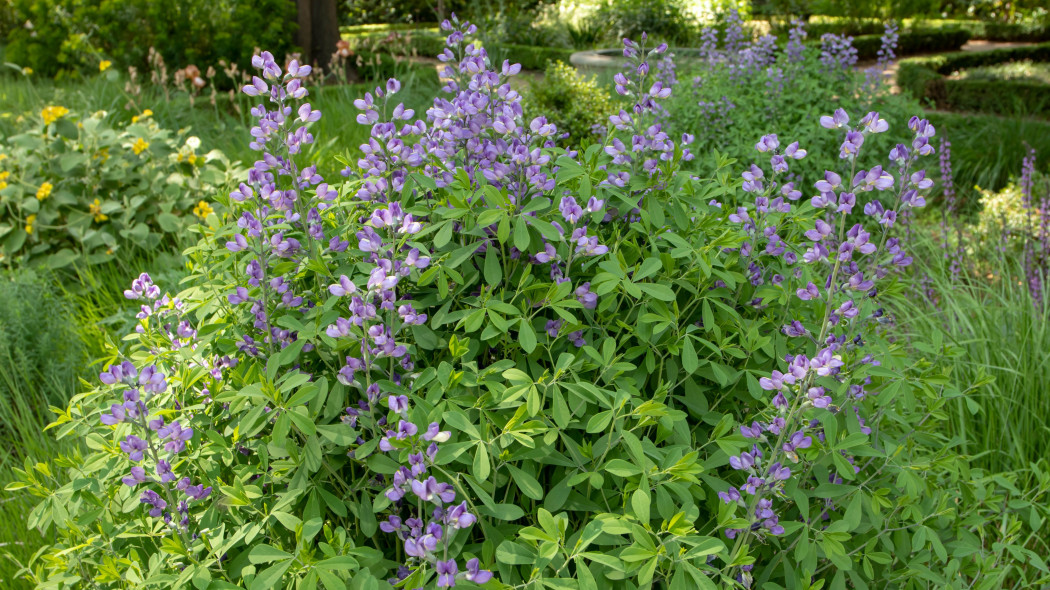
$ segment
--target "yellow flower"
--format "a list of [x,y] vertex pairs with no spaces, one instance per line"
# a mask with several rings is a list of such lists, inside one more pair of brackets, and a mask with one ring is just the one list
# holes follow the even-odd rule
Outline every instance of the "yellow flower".
[[41,111],[41,115],[44,121],[45,125],[49,125],[70,112],[67,108],[60,106],[48,106]]
[[213,209],[210,204],[205,201],[201,200],[193,209],[193,213],[202,220],[206,218],[209,214],[213,213]]
[[10,176],[10,172],[6,171],[2,171],[0,174],[0,190],[5,189],[8,185],[6,179]]
[[27,215],[25,230],[27,234],[32,234],[34,229],[33,225],[35,222],[37,216],[35,214]]
[[110,157],[109,148],[105,147],[100,149],[95,156],[98,159],[103,163],[107,162]]
[[2,161],[8,159],[9,156],[6,154],[0,154],[0,161]]
[[139,155],[149,147],[149,143],[141,138],[137,138],[135,142],[132,145],[132,149],[136,155]]
[[109,60],[102,60],[99,65],[99,72],[103,72],[110,68],[112,64],[113,63]]
[[145,109],[141,115],[137,115],[132,117],[132,124],[137,123],[141,119],[150,117],[154,113],[149,109]]
[[44,182],[39,188],[36,194],[36,198],[40,201],[44,200],[50,196],[53,190],[53,185],[48,182]]
[[191,153],[186,158],[187,162],[191,165],[195,165],[198,158],[197,154]]
[[91,215],[93,215],[95,222],[101,222],[107,220],[108,216],[102,213],[100,200],[96,198],[93,203],[89,205],[89,210]]
[[29,67],[23,67],[22,70],[23,75],[29,76],[33,73],[33,69]]

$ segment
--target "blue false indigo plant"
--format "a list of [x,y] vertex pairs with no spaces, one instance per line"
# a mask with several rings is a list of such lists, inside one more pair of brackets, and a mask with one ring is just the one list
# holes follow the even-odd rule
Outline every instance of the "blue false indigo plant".
[[423,113],[404,107],[401,83],[390,79],[352,104],[370,137],[353,156],[342,157],[343,179],[326,182],[312,158],[312,125],[323,116],[309,104],[305,65],[281,66],[265,51],[252,60],[258,72],[243,92],[259,99],[250,141],[259,158],[187,255],[193,273],[179,297],[164,295],[144,274],[127,293],[141,304],[140,323],[102,375],[103,385],[76,396],[52,426],[60,435],[83,438],[88,452],[25,467],[16,486],[42,498],[27,520],[30,527],[59,534],[19,575],[39,586],[169,588],[598,588],[859,587],[892,581],[959,588],[1001,567],[980,539],[1000,529],[956,518],[958,505],[975,515],[1001,515],[1004,497],[969,471],[939,427],[946,397],[960,394],[937,367],[897,344],[884,305],[903,296],[895,277],[911,261],[897,229],[901,212],[923,206],[931,182],[920,168],[934,128],[916,117],[908,125],[913,138],[882,157],[870,146],[892,123],[871,112],[855,123],[842,109],[811,123],[838,137],[840,166],[806,182],[797,169],[812,153],[771,133],[756,133],[759,158],[736,183],[722,164],[710,180],[686,172],[693,135],[668,133],[664,112],[675,89],[664,46],[624,40],[628,68],[614,80],[624,103],[596,142],[571,152],[554,145],[560,131],[542,116],[524,120],[519,96],[510,83],[520,66],[492,63],[469,22],[444,21],[443,91]]

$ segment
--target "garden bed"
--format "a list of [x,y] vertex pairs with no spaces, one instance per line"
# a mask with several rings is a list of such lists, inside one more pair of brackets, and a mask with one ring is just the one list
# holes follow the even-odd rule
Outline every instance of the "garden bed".
[[1050,85],[1032,79],[992,79],[954,74],[960,71],[1025,61],[1035,63],[1050,63],[1050,42],[1031,46],[980,52],[970,52],[902,60],[898,74],[898,86],[921,100],[928,100],[938,109],[1006,114],[1019,113],[1044,116],[1050,115]]

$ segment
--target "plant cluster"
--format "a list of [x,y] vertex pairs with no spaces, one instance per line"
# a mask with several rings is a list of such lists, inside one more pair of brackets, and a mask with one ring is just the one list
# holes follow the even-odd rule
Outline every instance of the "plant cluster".
[[0,154],[0,204],[6,212],[0,230],[5,265],[21,262],[43,262],[56,269],[76,261],[91,264],[111,259],[125,248],[151,249],[165,243],[177,243],[187,227],[203,220],[213,211],[211,196],[236,173],[221,151],[203,151],[200,140],[183,131],[175,132],[158,126],[147,109],[122,124],[103,111],[87,114],[76,113],[60,105],[49,105],[26,119],[19,132],[4,138],[4,147]]
[[[147,68],[150,48],[156,48],[167,62],[183,68],[191,64],[217,64],[220,57],[249,56],[258,43],[285,54],[293,49],[294,4],[283,0],[248,1],[242,0],[193,0],[165,6],[148,0],[124,0],[117,2],[66,0],[11,0],[9,8],[12,20],[19,24],[6,35],[5,60],[30,68],[39,74],[74,76],[98,70],[100,62],[111,59],[121,66],[132,66],[142,71]],[[253,31],[251,36],[241,35],[244,30]],[[246,68],[248,60],[242,59],[241,66]]]
[[596,133],[603,133],[609,116],[619,110],[608,91],[592,79],[586,78],[573,67],[559,61],[553,63],[545,70],[542,82],[533,82],[524,97],[523,103],[526,117],[544,115],[548,122],[556,127],[564,138],[557,141],[559,145],[586,146],[594,142]]
[[[809,158],[798,163],[796,172],[811,177],[830,167],[837,150],[834,140],[812,125],[813,120],[828,109],[842,108],[848,111],[877,108],[888,118],[904,118],[919,108],[914,102],[890,93],[883,81],[885,68],[894,60],[895,31],[889,28],[884,36],[883,57],[860,82],[853,69],[857,55],[848,37],[826,34],[818,49],[808,43],[808,32],[802,20],[794,22],[783,45],[775,45],[771,36],[750,41],[739,18],[731,18],[721,35],[713,28],[705,29],[701,35],[704,40],[699,49],[700,60],[680,61],[677,76],[685,83],[691,82],[691,89],[676,91],[667,110],[674,114],[667,121],[675,129],[697,133],[697,149],[703,153],[715,149],[736,160],[749,160],[752,144],[743,131],[756,128],[775,128],[799,139],[819,159]],[[895,134],[889,142],[878,136],[873,140],[886,144],[883,150],[907,137]]]
[[[972,473],[940,427],[948,398],[966,395],[937,367],[897,342],[884,306],[904,298],[898,274],[913,262],[900,225],[905,212],[922,207],[933,183],[923,169],[933,152],[934,126],[914,116],[886,150],[877,141],[897,123],[873,111],[861,116],[839,109],[810,119],[834,145],[818,175],[802,180],[811,149],[762,121],[738,181],[723,164],[709,180],[690,173],[694,135],[669,131],[677,75],[666,61],[667,45],[624,39],[625,68],[613,81],[625,108],[610,115],[598,140],[571,152],[556,145],[561,130],[542,114],[526,117],[521,95],[509,83],[521,66],[494,62],[473,39],[477,28],[454,17],[444,23],[443,90],[423,112],[404,105],[401,82],[391,78],[353,103],[370,135],[354,157],[343,158],[343,179],[323,178],[311,155],[322,114],[310,103],[310,66],[278,64],[268,51],[253,57],[251,149],[260,155],[187,251],[193,270],[183,293],[167,294],[144,273],[123,294],[139,306],[138,326],[95,387],[75,397],[52,426],[60,435],[84,440],[87,454],[57,458],[55,470],[28,461],[15,485],[42,498],[26,523],[57,538],[19,573],[37,584],[157,587],[493,588],[534,586],[591,589],[928,585],[959,589],[1010,575],[1045,583],[1014,563],[1046,567],[1021,530],[1039,516],[1038,498],[1017,498],[983,473]],[[738,37],[725,57],[732,84],[771,66],[772,43]]]

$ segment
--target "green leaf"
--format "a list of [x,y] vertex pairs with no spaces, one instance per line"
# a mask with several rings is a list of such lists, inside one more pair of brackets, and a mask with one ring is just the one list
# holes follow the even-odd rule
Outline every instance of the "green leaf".
[[349,446],[357,439],[356,434],[352,428],[348,425],[339,423],[316,426],[315,429],[322,437],[335,444],[344,447]]
[[519,322],[519,342],[523,349],[527,354],[531,354],[535,349],[537,345],[537,338],[531,324],[526,318],[522,318]]
[[320,569],[341,571],[342,570],[351,570],[359,567],[359,562],[353,557],[343,555],[345,556],[338,556],[326,559],[315,564],[315,567]]
[[498,251],[495,247],[490,245],[486,252],[484,264],[484,274],[486,283],[490,286],[496,286],[502,281],[503,275],[503,270]]
[[528,227],[525,222],[523,216],[519,216],[514,220],[513,237],[513,242],[515,247],[519,250],[524,253],[528,251],[531,239],[529,233]]
[[635,285],[645,293],[659,300],[669,302],[675,300],[675,293],[670,287],[664,284],[654,283],[635,283]]
[[491,469],[491,464],[486,444],[482,442],[476,446],[472,468],[472,473],[477,481],[481,482],[487,480]]
[[477,508],[479,512],[496,519],[506,521],[514,521],[524,516],[525,512],[521,507],[513,504],[496,504],[491,507],[482,505]]
[[648,490],[639,488],[632,495],[631,502],[635,515],[642,524],[648,525],[650,518],[651,497]]
[[637,475],[641,473],[641,468],[622,459],[614,459],[605,463],[603,467],[604,470],[614,475],[621,477],[629,477]]
[[858,491],[852,499],[844,514],[843,520],[847,525],[849,530],[854,530],[860,525],[862,517],[862,506],[865,496],[863,493]]
[[312,435],[316,433],[316,428],[314,422],[307,414],[308,410],[302,407],[296,407],[286,412],[297,428],[306,435]]
[[277,587],[284,574],[292,564],[292,560],[288,559],[280,563],[275,564],[257,575],[251,585],[249,590],[272,590]]
[[157,216],[157,222],[163,231],[170,233],[176,233],[180,228],[180,218],[171,213],[162,213]]
[[509,540],[505,540],[496,548],[496,559],[501,563],[512,565],[521,565],[534,563],[536,559],[536,554],[530,549],[526,547]]
[[293,555],[282,550],[266,544],[258,545],[252,549],[249,555],[249,560],[252,564],[267,563],[279,560],[292,559]]
[[681,356],[682,366],[686,372],[692,374],[699,368],[699,360],[694,346],[692,343],[692,338],[687,335],[683,340]]
[[54,269],[64,268],[76,260],[77,254],[73,251],[69,249],[62,249],[47,257],[47,267]]
[[511,473],[513,480],[517,486],[525,495],[534,500],[541,501],[544,496],[543,488],[535,478],[517,467],[508,463],[506,466]]

